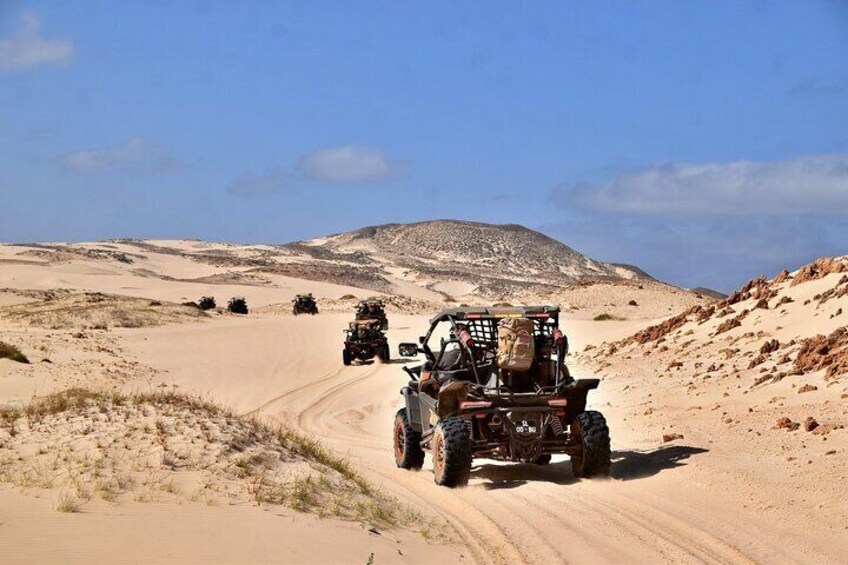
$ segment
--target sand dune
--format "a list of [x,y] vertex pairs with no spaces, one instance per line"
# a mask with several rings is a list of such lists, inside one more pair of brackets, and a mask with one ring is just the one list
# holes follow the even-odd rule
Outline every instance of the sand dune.
[[[281,504],[259,504],[232,469],[240,454],[218,451],[190,433],[193,414],[105,411],[108,429],[95,415],[58,417],[41,430],[26,420],[0,440],[0,450],[23,458],[4,461],[5,483],[0,488],[0,559],[4,562],[89,562],[93,559],[144,562],[366,562],[373,552],[375,563],[696,562],[840,563],[848,552],[845,499],[846,429],[844,374],[827,374],[840,360],[821,360],[842,347],[838,337],[826,349],[805,340],[834,335],[845,323],[840,308],[848,310],[843,273],[812,269],[753,284],[724,303],[709,304],[686,293],[651,286],[589,285],[561,291],[562,302],[579,307],[567,309],[563,323],[573,348],[572,373],[602,376],[601,387],[590,396],[590,404],[607,415],[614,439],[611,481],[576,481],[565,458],[544,467],[476,461],[468,488],[452,490],[434,486],[429,458],[420,472],[397,470],[392,459],[390,425],[405,379],[398,362],[342,366],[342,333],[356,298],[372,291],[271,275],[267,285],[232,277],[245,270],[240,261],[267,261],[274,248],[168,241],[79,245],[81,252],[39,248],[1,247],[0,287],[5,306],[0,309],[0,338],[20,348],[33,361],[28,366],[0,358],[0,405],[21,410],[32,400],[76,385],[112,395],[168,391],[196,395],[268,425],[284,424],[319,440],[346,458],[370,483],[421,514],[415,521],[379,526],[375,534],[361,518],[322,517]],[[58,450],[85,445],[111,462],[116,452],[96,445],[99,439],[130,441],[130,453],[150,447],[163,465],[157,420],[188,463],[183,471],[165,467],[165,479],[147,486],[157,496],[134,498],[131,491],[79,498],[79,513],[57,511],[71,475],[49,473],[49,429],[74,441]],[[246,296],[253,309],[248,317],[216,312],[203,318],[154,316],[155,324],[102,324],[92,317],[98,306],[77,299],[81,292],[107,292],[119,306],[130,304],[157,312],[151,301],[176,303],[205,294]],[[425,293],[391,299],[389,343],[414,340],[441,304]],[[314,291],[323,310],[318,316],[292,316],[287,309],[292,293]],[[228,485],[209,498],[184,496],[204,481]],[[86,474],[96,472],[99,460],[74,449]],[[740,325],[718,332],[723,324],[738,317]],[[229,277],[223,285],[208,281],[217,274]],[[611,321],[592,321],[598,313],[610,313]],[[175,480],[182,495],[172,493],[167,478]],[[436,290],[467,290],[450,283]],[[72,324],[56,323],[62,311]],[[33,316],[3,316],[29,310]],[[34,314],[49,312],[49,324]],[[20,308],[24,300],[39,306]]]

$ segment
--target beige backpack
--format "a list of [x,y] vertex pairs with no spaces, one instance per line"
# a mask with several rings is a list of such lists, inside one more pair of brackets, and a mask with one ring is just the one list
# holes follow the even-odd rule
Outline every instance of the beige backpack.
[[534,324],[532,320],[525,318],[504,318],[499,321],[498,340],[498,351],[497,355],[498,365],[500,369],[512,371],[529,371],[534,359],[535,345],[533,334],[534,330]]

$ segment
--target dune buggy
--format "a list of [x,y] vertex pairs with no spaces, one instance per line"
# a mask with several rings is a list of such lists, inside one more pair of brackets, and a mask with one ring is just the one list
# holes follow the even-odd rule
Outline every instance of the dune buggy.
[[379,299],[367,299],[359,302],[357,306],[356,315],[357,320],[375,319],[380,321],[382,330],[387,332],[389,325],[385,310],[385,303]]
[[376,357],[387,363],[390,359],[390,355],[388,341],[381,328],[380,320],[356,320],[349,323],[349,327],[345,332],[345,345],[342,353],[344,365],[350,365],[353,360],[367,361]]
[[317,304],[312,294],[308,293],[309,294],[298,294],[293,301],[293,305],[292,309],[294,315],[305,314],[310,314],[314,315],[318,313]]
[[[393,439],[396,465],[406,469],[422,468],[425,452],[432,453],[435,483],[445,486],[457,486],[467,483],[474,457],[541,464],[549,464],[552,454],[569,454],[573,475],[581,478],[608,475],[610,464],[610,439],[606,420],[600,412],[586,410],[587,393],[599,385],[599,379],[572,379],[564,362],[569,342],[559,328],[559,309],[550,305],[513,308],[493,308],[479,307],[447,309],[431,319],[429,330],[417,343],[400,343],[399,355],[407,357],[424,354],[424,363],[413,368],[404,367],[411,380],[400,392],[406,401],[395,417]],[[526,348],[528,369],[519,371],[502,369],[498,330],[503,331],[505,321],[521,317],[527,340],[534,343]],[[442,336],[435,351],[429,344],[437,330]]]

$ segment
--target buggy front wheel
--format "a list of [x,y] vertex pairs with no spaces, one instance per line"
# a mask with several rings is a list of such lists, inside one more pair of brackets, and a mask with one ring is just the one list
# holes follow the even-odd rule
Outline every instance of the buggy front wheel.
[[396,466],[406,469],[420,469],[423,464],[425,455],[423,450],[420,445],[422,435],[411,427],[408,417],[408,413],[406,408],[401,408],[395,415],[393,441]]

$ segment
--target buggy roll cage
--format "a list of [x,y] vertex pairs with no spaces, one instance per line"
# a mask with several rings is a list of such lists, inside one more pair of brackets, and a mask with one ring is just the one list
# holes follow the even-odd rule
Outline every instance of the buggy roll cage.
[[[568,338],[560,331],[558,323],[560,308],[552,306],[528,306],[504,308],[492,307],[451,308],[444,310],[430,320],[430,326],[426,334],[420,338],[421,350],[434,367],[438,366],[445,354],[448,344],[457,343],[461,352],[468,357],[475,384],[485,390],[493,390],[483,383],[478,372],[477,342],[492,344],[497,342],[497,321],[506,318],[527,318],[534,321],[534,339],[539,336],[545,336],[551,339],[556,353],[555,366],[555,384],[551,387],[539,387],[538,393],[556,393],[563,384],[562,362],[568,350]],[[442,339],[439,354],[435,355],[428,344],[437,326],[444,321],[450,322],[451,329],[449,339]],[[500,371],[494,389],[499,396],[502,386],[500,382]],[[404,366],[405,371],[416,381],[416,373]]]

